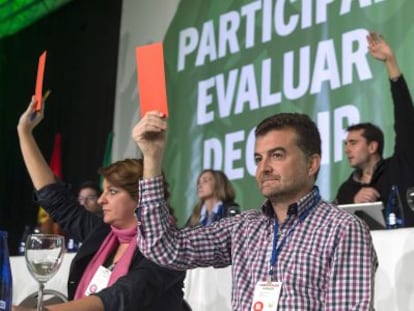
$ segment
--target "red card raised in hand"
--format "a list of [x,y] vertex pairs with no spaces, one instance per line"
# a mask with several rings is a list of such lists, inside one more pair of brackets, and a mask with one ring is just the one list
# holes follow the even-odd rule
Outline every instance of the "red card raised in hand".
[[163,51],[163,47],[162,43],[156,43],[154,44],[138,47],[136,49],[137,74],[138,82],[138,88],[140,103],[141,118],[149,111],[154,110],[164,113],[167,118],[168,116],[168,110],[166,88]]
[[43,103],[42,98],[43,81],[45,68],[46,58],[47,51],[44,51],[39,58],[37,74],[35,90],[35,98],[37,102],[36,105],[35,111],[39,112],[42,108]]

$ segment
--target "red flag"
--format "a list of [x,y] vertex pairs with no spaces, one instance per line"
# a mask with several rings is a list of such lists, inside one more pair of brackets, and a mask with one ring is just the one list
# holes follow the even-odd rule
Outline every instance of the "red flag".
[[61,134],[56,132],[54,140],[54,145],[50,161],[50,167],[56,176],[60,179],[62,179],[62,175],[61,154]]
[[[54,174],[60,179],[62,179],[62,174],[61,151],[61,134],[56,132],[54,140],[54,144],[50,161],[49,165]],[[39,207],[38,216],[38,225],[40,226],[41,232],[45,233],[62,234],[62,231],[57,223],[53,223],[47,212],[41,207]]]

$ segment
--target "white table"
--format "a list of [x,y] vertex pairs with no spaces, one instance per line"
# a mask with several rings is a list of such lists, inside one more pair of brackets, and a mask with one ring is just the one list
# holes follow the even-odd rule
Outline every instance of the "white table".
[[405,311],[414,310],[414,227],[405,229],[372,231],[373,240],[379,261],[379,266],[376,275],[375,298],[375,307],[377,311]]
[[[374,244],[378,256],[379,266],[376,274],[375,295],[375,309],[378,311],[410,311],[414,310],[414,228],[407,229],[387,230],[371,231]],[[185,298],[193,308],[193,311],[205,311],[209,310],[224,311],[231,311],[231,267],[222,269],[206,268],[200,268],[188,271],[185,283]]]
[[[376,276],[375,297],[375,307],[377,311],[414,311],[414,228],[405,229],[372,231],[373,240],[379,259],[379,265]],[[231,267],[218,269],[210,268],[200,268],[187,271],[185,282],[184,296],[195,311],[205,311],[209,310],[222,311],[231,311]],[[30,294],[37,290],[37,285],[26,268],[24,257],[11,257],[11,261],[13,277],[13,303],[18,303]],[[66,286],[71,261],[74,256],[73,252],[65,255],[62,265],[58,273],[46,284],[46,288],[51,288],[66,294],[67,290]]]
[[188,270],[184,283],[184,297],[190,305],[194,311],[208,310],[221,311],[231,310],[231,267],[221,268],[217,269],[210,267],[206,268],[200,268]]
[[[11,263],[11,267],[13,279],[13,304],[18,304],[28,296],[38,290],[38,286],[36,281],[31,275],[28,270],[26,265],[24,256],[11,256],[10,259]],[[53,289],[67,295],[67,284],[70,266],[72,260],[76,253],[66,253],[63,258],[63,260],[60,268],[56,275],[49,281],[46,283],[45,288],[49,289]]]

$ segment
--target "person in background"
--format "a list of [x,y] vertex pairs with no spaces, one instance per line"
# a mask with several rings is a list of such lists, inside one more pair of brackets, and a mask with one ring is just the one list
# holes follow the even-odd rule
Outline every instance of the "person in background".
[[78,195],[78,200],[81,205],[87,210],[93,213],[95,213],[99,215],[102,215],[102,207],[99,205],[98,200],[101,194],[101,190],[97,183],[96,183],[92,181],[85,181],[80,185]]
[[390,47],[381,35],[371,32],[367,37],[370,54],[376,59],[384,62],[389,77],[393,102],[395,138],[394,153],[384,160],[383,156],[384,136],[382,130],[370,123],[362,123],[353,125],[347,128],[348,133],[345,143],[345,151],[350,165],[354,170],[346,181],[339,187],[336,197],[336,203],[341,204],[382,201],[385,207],[393,185],[397,185],[399,190],[405,217],[405,226],[414,226],[414,211],[410,209],[406,197],[407,188],[414,186],[414,146],[411,135],[414,131],[414,110],[412,98],[404,78],[400,71],[395,55]]
[[161,265],[176,269],[185,269],[210,266],[221,267],[232,265],[232,310],[259,310],[263,308],[262,298],[267,297],[265,306],[272,305],[272,310],[373,310],[375,273],[378,262],[368,227],[353,215],[322,199],[315,182],[321,163],[321,140],[316,124],[306,115],[294,113],[280,113],[267,118],[256,127],[254,157],[256,164],[256,178],[260,191],[266,199],[261,208],[244,211],[240,215],[223,219],[208,226],[179,229],[170,225],[167,206],[163,193],[162,163],[166,139],[167,121],[163,113],[153,111],[147,113],[133,129],[132,135],[143,154],[144,164],[143,178],[139,180],[140,199],[137,214],[139,222],[137,244],[145,256]]
[[[83,243],[72,262],[68,283],[68,297],[71,302],[47,306],[47,310],[107,311],[132,310],[186,310],[182,290],[185,273],[162,268],[145,258],[136,246],[137,230],[137,221],[134,213],[139,197],[137,182],[143,175],[143,160],[127,159],[116,162],[98,171],[103,177],[103,191],[97,202],[102,206],[102,216],[86,211],[78,202],[64,183],[56,179],[41,153],[32,132],[43,118],[43,111],[35,112],[36,102],[34,96],[27,110],[21,115],[17,128],[22,155],[35,189],[36,200],[66,232]],[[15,306],[14,311],[26,310],[24,308]],[[167,189],[164,193],[166,201],[168,197]]]
[[226,175],[222,171],[210,169],[205,169],[199,174],[197,181],[197,190],[199,201],[194,208],[192,213],[186,225],[192,227],[199,225],[205,226],[226,217],[233,216],[240,213],[240,208],[238,204],[234,202],[235,198],[235,192],[233,187]]

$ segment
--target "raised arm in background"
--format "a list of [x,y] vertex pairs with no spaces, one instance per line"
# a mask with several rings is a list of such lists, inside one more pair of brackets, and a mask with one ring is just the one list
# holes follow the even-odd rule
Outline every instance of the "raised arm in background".
[[[51,184],[55,182],[55,178],[53,173],[42,154],[33,135],[33,130],[42,120],[44,116],[44,107],[40,112],[35,112],[36,101],[33,96],[32,99],[27,109],[20,117],[17,128],[20,146],[24,161],[33,184],[37,191],[47,185]],[[82,299],[68,302],[68,303],[55,305],[44,308],[44,310],[55,311],[53,310],[66,311],[72,310],[87,311],[104,311],[104,306],[100,298],[92,295]],[[18,311],[37,310],[17,306],[13,306],[12,311]]]
[[44,104],[41,111],[35,112],[36,101],[34,95],[27,109],[20,117],[17,128],[20,146],[25,164],[35,189],[38,190],[43,187],[54,182],[55,178],[53,173],[42,154],[33,135],[34,128],[42,121],[44,114]]
[[370,32],[367,37],[368,45],[368,49],[372,57],[376,59],[384,62],[390,79],[393,80],[399,77],[401,74],[396,58],[393,51],[381,35],[375,32]]

